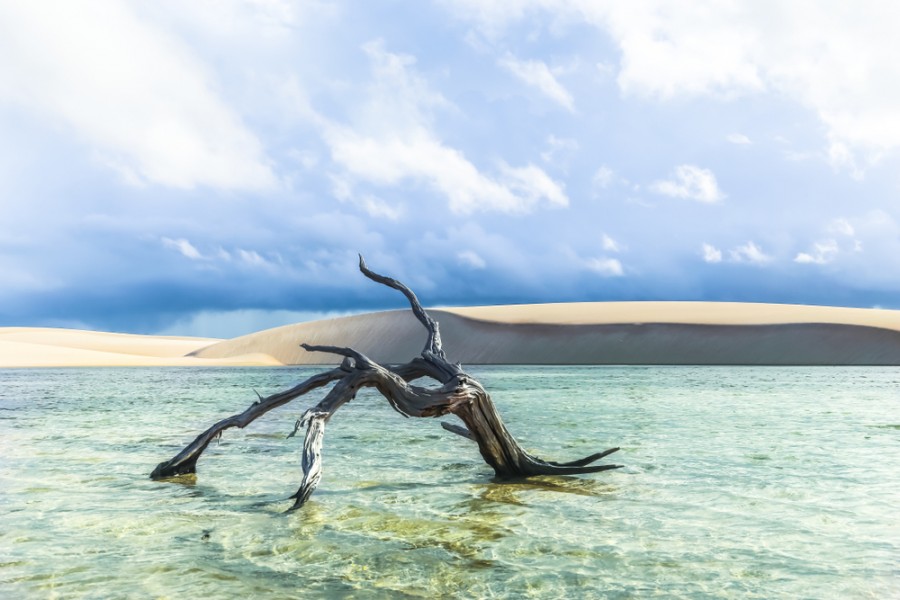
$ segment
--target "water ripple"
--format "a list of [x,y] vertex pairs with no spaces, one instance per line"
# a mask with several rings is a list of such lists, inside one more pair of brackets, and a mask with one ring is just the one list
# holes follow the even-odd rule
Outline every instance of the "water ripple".
[[551,460],[574,458],[616,445],[624,448],[615,457],[625,470],[580,477],[543,477],[509,483],[495,481],[470,441],[444,433],[435,420],[399,419],[386,403],[368,392],[344,408],[328,426],[322,486],[301,512],[285,514],[300,478],[299,440],[283,438],[308,402],[276,409],[245,430],[227,432],[199,463],[199,476],[163,483],[148,480],[148,472],[215,420],[242,410],[255,398],[252,388],[269,391],[287,387],[315,371],[306,368],[254,369],[45,369],[0,371],[0,587],[8,598],[142,597],[470,597],[875,598],[900,597],[900,529],[895,512],[900,505],[899,368],[523,367],[472,368],[493,395],[508,425],[524,446]]

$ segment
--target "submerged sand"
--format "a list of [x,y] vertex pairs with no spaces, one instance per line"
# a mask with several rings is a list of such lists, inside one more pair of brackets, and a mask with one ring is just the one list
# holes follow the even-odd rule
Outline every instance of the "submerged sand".
[[[607,302],[501,306],[433,309],[429,311],[440,323],[445,348],[450,358],[467,364],[633,364],[764,365],[900,365],[900,311],[768,304],[689,302]],[[283,326],[228,340],[150,336],[36,328],[0,328],[0,367],[52,366],[155,366],[336,364],[337,356],[303,351],[299,343],[354,347],[381,363],[404,362],[419,354],[425,341],[424,330],[408,310],[382,312]]]

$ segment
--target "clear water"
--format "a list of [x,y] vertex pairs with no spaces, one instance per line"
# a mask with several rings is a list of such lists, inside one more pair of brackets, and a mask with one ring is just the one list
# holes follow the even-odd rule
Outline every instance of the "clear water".
[[575,458],[617,444],[624,449],[612,458],[627,468],[594,475],[506,484],[494,482],[472,443],[443,431],[436,420],[404,419],[373,394],[364,394],[339,411],[326,430],[324,479],[308,505],[298,513],[284,514],[299,480],[299,438],[284,439],[312,397],[274,411],[245,430],[231,430],[201,458],[196,482],[152,482],[146,475],[215,420],[243,409],[254,397],[251,387],[266,393],[284,388],[314,372],[309,369],[49,369],[0,371],[0,595],[4,598],[450,597],[633,598],[900,598],[900,368],[486,367],[470,369],[491,391],[512,432],[530,449],[549,459]]

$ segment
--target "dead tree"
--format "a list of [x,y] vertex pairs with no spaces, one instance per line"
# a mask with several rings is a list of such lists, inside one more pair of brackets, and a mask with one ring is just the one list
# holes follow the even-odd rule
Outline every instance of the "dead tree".
[[[523,449],[505,427],[489,395],[480,383],[464,372],[460,364],[448,362],[442,347],[438,322],[431,318],[408,287],[396,280],[371,272],[360,255],[359,269],[369,279],[402,292],[408,300],[415,315],[428,332],[427,341],[421,355],[402,365],[385,366],[350,348],[301,344],[306,351],[330,353],[345,357],[340,366],[313,376],[292,388],[258,400],[243,412],[219,421],[201,434],[173,458],[158,465],[151,474],[152,479],[158,480],[196,472],[196,463],[210,442],[225,430],[234,427],[244,428],[260,416],[305,394],[333,383],[333,387],[317,405],[306,411],[296,423],[292,437],[304,424],[306,428],[302,462],[303,477],[299,488],[293,496],[292,511],[302,506],[320,482],[322,463],[321,452],[326,423],[342,405],[352,400],[361,388],[372,387],[382,394],[396,411],[406,417],[435,417],[452,414],[460,418],[465,426],[442,422],[445,429],[474,441],[484,459],[501,479],[513,479],[541,475],[567,475],[597,472],[621,467],[613,464],[590,465],[596,461],[618,450],[614,448],[571,462],[551,462],[534,457]],[[420,378],[431,378],[440,385],[423,387],[409,383]]]

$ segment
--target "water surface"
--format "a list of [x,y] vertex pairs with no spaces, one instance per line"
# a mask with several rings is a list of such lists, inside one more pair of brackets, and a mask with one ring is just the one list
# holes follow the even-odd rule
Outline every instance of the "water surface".
[[617,444],[624,449],[608,459],[627,465],[622,470],[578,477],[546,477],[513,484],[495,482],[473,443],[443,431],[435,419],[404,419],[374,394],[364,393],[337,413],[326,431],[323,482],[305,508],[285,515],[300,478],[300,438],[285,439],[297,416],[319,396],[302,399],[272,412],[244,430],[230,430],[200,460],[196,481],[157,483],[146,478],[156,463],[171,456],[215,420],[246,408],[256,388],[266,395],[315,373],[309,368],[207,368],[41,369],[0,371],[0,595],[6,598],[357,597],[469,597],[900,598],[900,368],[601,367],[477,367],[469,370],[488,387],[509,427],[526,448],[547,459],[570,460]]

